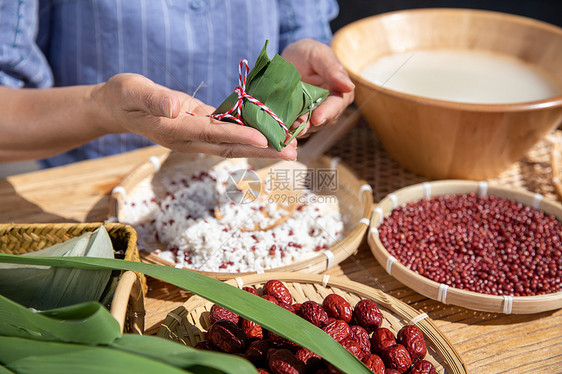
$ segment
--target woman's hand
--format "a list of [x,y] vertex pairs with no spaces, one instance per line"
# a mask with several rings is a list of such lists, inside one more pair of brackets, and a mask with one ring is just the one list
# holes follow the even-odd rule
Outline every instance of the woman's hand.
[[[303,39],[288,45],[282,52],[282,57],[288,61],[293,63],[302,76],[302,81],[317,86],[324,88],[330,91],[329,95],[320,106],[313,111],[310,123],[298,136],[302,136],[309,131],[314,131],[325,125],[334,123],[343,112],[352,102],[354,98],[354,85],[343,67],[329,46],[311,39]],[[297,121],[301,123],[307,119],[305,115]]]
[[[267,139],[256,129],[231,123],[217,121],[207,116],[213,112],[214,108],[184,93],[163,87],[140,75],[132,74],[120,74],[113,77],[106,82],[97,86],[92,95],[101,109],[108,114],[106,131],[110,133],[130,132],[144,136],[161,145],[176,151],[185,153],[198,152],[219,155],[225,157],[257,157],[280,158],[291,160],[296,159],[296,141],[279,152],[267,146]],[[186,114],[187,110],[194,115]]]
[[[163,87],[140,75],[134,74],[119,74],[98,85],[74,86],[43,89],[16,89],[0,86],[0,162],[39,159],[48,157],[65,152],[101,136],[118,133],[134,133],[144,136],[161,145],[179,152],[197,152],[219,155],[225,157],[252,157],[296,159],[296,139],[279,153],[267,145],[267,140],[258,130],[245,126],[213,120],[207,116],[215,109],[188,95]],[[188,110],[195,115],[187,114]]]

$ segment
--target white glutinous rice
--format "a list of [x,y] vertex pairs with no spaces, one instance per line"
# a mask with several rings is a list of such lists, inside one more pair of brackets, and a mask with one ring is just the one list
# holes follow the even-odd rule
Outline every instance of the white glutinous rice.
[[[128,195],[121,205],[120,220],[133,226],[138,234],[139,249],[152,252],[163,259],[180,266],[196,270],[214,272],[252,272],[285,266],[317,256],[319,252],[330,247],[341,238],[344,226],[335,195],[328,204],[320,195],[315,195],[312,191],[304,189],[299,199],[302,203],[287,220],[272,229],[260,231],[251,231],[247,228],[265,227],[286,213],[282,205],[267,204],[259,199],[248,203],[231,202],[225,192],[227,181],[232,172],[249,167],[246,159],[240,159],[208,170],[199,170],[190,175],[178,170],[160,175],[157,185],[153,180],[147,179],[137,185]],[[215,217],[215,211],[218,207],[220,220]]]

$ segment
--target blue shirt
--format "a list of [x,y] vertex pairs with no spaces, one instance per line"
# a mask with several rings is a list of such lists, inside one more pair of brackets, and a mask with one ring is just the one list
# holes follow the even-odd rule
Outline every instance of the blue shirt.
[[[38,88],[101,83],[117,73],[127,72],[141,74],[164,86],[190,94],[210,105],[217,106],[229,95],[237,84],[239,60],[245,58],[252,63],[268,38],[270,42],[268,50],[271,57],[291,42],[304,38],[312,38],[328,44],[331,37],[329,22],[338,14],[338,8],[336,0],[0,0],[0,85],[22,88]],[[69,152],[41,161],[44,167],[56,166],[76,161],[119,153],[152,144],[148,139],[132,134],[116,134],[105,136]]]

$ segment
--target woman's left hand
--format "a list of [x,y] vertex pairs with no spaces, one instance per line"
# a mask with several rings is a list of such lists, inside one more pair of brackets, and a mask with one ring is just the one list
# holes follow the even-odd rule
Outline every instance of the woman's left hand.
[[[335,55],[330,47],[320,42],[310,39],[303,39],[288,45],[283,51],[281,56],[286,60],[293,63],[302,76],[302,81],[317,86],[324,88],[330,91],[329,95],[320,106],[313,111],[309,125],[299,134],[299,138],[306,134],[317,130],[323,126],[334,123],[343,112],[352,102],[354,98],[354,87],[355,87],[344,68]],[[298,123],[294,124],[293,128],[306,120],[307,114],[297,120]]]

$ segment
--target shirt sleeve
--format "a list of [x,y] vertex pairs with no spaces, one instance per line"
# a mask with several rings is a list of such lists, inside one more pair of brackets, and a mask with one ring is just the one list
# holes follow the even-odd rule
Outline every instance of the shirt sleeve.
[[332,37],[332,32],[330,26],[330,21],[336,17],[339,11],[337,0],[279,0],[280,30],[280,49],[281,51],[289,44],[300,39],[309,38],[328,44]]
[[39,8],[38,0],[5,0],[0,2],[0,85],[18,88],[43,88],[52,86],[53,82],[52,73],[45,57],[36,42],[38,28]]

